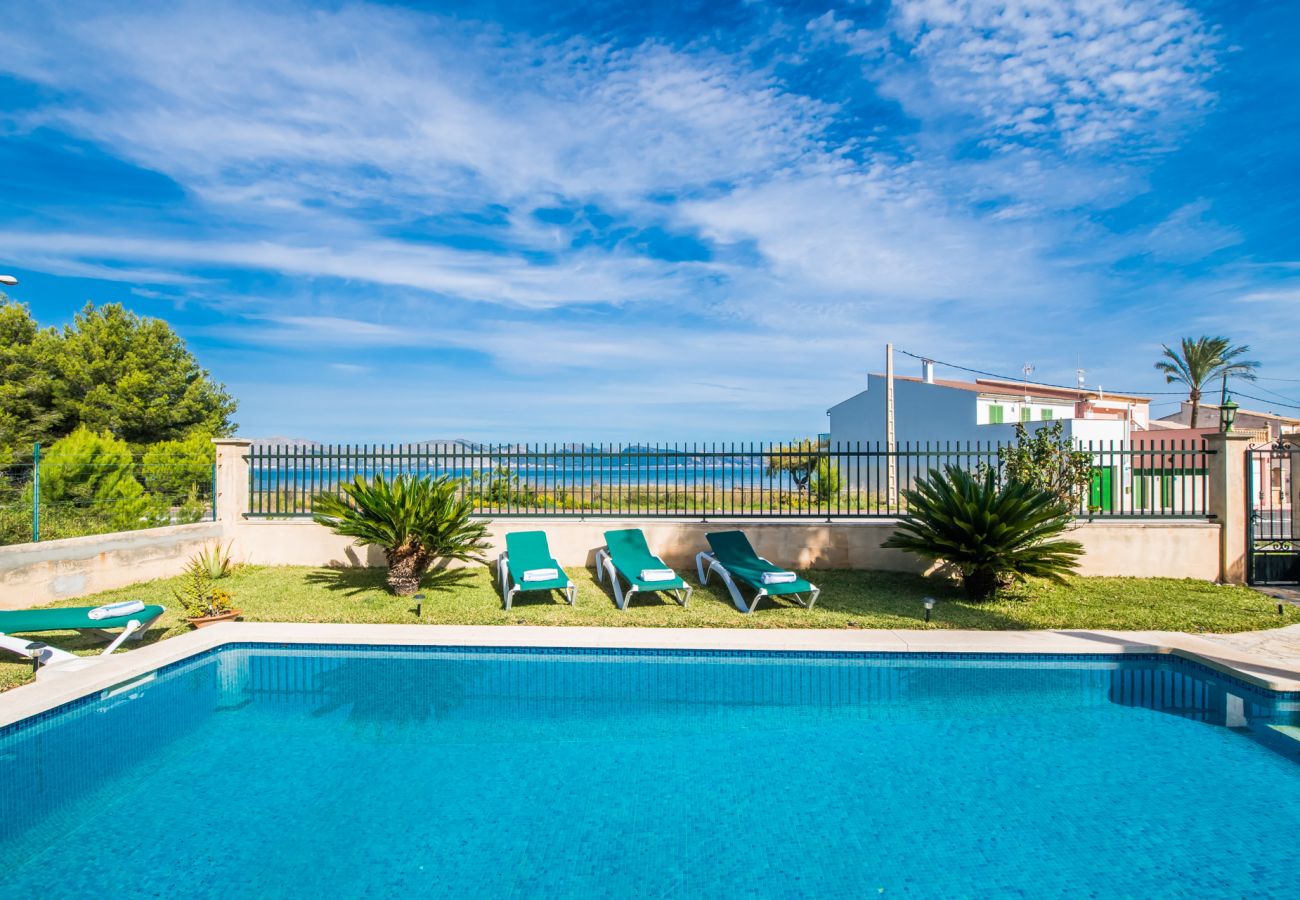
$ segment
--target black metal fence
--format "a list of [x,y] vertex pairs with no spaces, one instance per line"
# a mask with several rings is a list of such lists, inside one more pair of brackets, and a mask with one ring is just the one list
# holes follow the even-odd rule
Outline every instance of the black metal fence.
[[[952,465],[971,471],[1002,471],[1008,447],[990,443],[904,445],[892,451],[879,444],[679,443],[655,446],[546,444],[474,445],[460,442],[431,445],[260,445],[249,448],[249,512],[254,518],[311,516],[315,495],[338,492],[342,482],[379,475],[450,476],[461,480],[461,491],[485,517],[528,516],[710,518],[890,518],[907,512],[906,490],[930,471]],[[1080,446],[1092,460],[1090,483],[1078,495],[1076,513],[1082,517],[1206,517],[1210,453],[1202,442],[1171,442],[1137,448],[1112,444]]]
[[1261,585],[1287,585],[1300,584],[1300,514],[1295,507],[1296,489],[1294,478],[1298,475],[1293,466],[1300,442],[1285,438],[1276,442],[1253,448],[1247,454],[1246,473],[1249,516],[1248,555],[1248,582]]

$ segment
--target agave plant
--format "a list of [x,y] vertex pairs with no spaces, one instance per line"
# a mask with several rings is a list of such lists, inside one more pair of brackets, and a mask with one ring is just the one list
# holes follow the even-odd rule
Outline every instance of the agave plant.
[[977,477],[954,465],[943,471],[933,471],[917,482],[915,488],[904,492],[910,511],[882,546],[908,551],[926,558],[947,563],[960,570],[967,595],[975,601],[988,600],[1001,588],[1031,576],[1060,582],[1075,568],[1084,548],[1076,541],[1058,538],[1070,525],[1070,509],[1048,492],[1027,483],[1014,480],[1000,486],[991,471]]
[[322,493],[314,498],[315,520],[339,534],[355,538],[358,544],[379,546],[384,551],[389,567],[387,584],[396,595],[409,596],[417,592],[421,578],[435,561],[485,561],[479,554],[487,549],[487,525],[472,519],[472,503],[458,497],[459,481],[443,475],[435,478],[398,475],[390,480],[379,474],[370,482],[359,476],[341,485],[342,496]]
[[217,580],[228,576],[233,568],[233,562],[231,554],[232,541],[223,547],[218,541],[204,547],[190,559],[190,567],[201,568],[210,580]]

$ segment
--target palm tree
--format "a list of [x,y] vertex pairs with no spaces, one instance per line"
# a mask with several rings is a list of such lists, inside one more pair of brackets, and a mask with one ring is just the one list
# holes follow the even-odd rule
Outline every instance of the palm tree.
[[414,477],[402,474],[390,480],[379,474],[369,483],[361,475],[339,486],[343,496],[323,492],[314,498],[315,521],[342,535],[356,538],[358,544],[380,546],[389,564],[387,584],[396,595],[411,596],[419,589],[420,580],[435,560],[485,562],[480,554],[488,548],[486,525],[472,518],[473,505],[457,495],[460,482],[447,477]]
[[1183,338],[1178,351],[1162,344],[1165,359],[1156,363],[1155,367],[1165,374],[1167,383],[1179,383],[1188,386],[1191,405],[1190,427],[1197,427],[1202,392],[1206,384],[1216,378],[1236,377],[1254,381],[1258,362],[1241,359],[1249,350],[1248,345],[1232,346],[1228,338],[1203,336],[1197,339]]
[[914,489],[903,491],[909,509],[883,547],[903,550],[950,565],[960,573],[967,595],[974,601],[988,600],[1009,583],[1035,577],[1061,582],[1075,568],[1084,548],[1076,541],[1061,538],[1072,524],[1070,507],[1045,490],[1025,482],[1011,480],[999,486],[991,469],[977,476],[955,466],[933,471],[916,481]]

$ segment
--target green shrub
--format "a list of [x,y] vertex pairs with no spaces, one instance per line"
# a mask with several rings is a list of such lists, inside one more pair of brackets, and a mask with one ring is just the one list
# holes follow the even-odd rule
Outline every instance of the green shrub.
[[821,458],[812,474],[812,493],[820,503],[828,503],[836,497],[842,489],[842,479],[838,469],[829,458]]
[[187,618],[205,618],[222,614],[233,610],[233,599],[229,592],[212,586],[212,577],[204,562],[195,559],[187,566],[181,588],[173,590],[173,596],[182,607]]
[[55,523],[67,519],[71,524],[70,530],[83,534],[136,529],[167,523],[166,507],[150,498],[135,477],[132,453],[126,443],[106,433],[97,433],[81,425],[69,435],[53,444],[42,456],[39,470],[41,513],[42,521],[51,524],[50,536],[55,537]]
[[192,494],[196,499],[210,494],[212,479],[212,468],[215,462],[215,450],[211,435],[201,431],[197,431],[182,440],[161,441],[146,448],[141,460],[140,475],[144,487],[150,492],[166,499],[168,504],[175,504]]
[[531,507],[536,503],[537,493],[507,466],[499,465],[488,471],[475,473],[470,480],[468,494],[482,506],[504,506]]
[[1071,524],[1069,507],[1038,487],[1014,480],[999,486],[992,471],[977,477],[954,465],[943,471],[932,471],[904,493],[910,511],[882,546],[899,549],[954,566],[960,571],[967,594],[974,600],[989,600],[999,589],[1030,576],[1059,581],[1076,566],[1083,549],[1077,541],[1058,539]]
[[1092,454],[1076,448],[1071,438],[1064,434],[1064,422],[1058,419],[1053,425],[1039,428],[1031,436],[1022,422],[1015,425],[1016,442],[1015,446],[999,446],[998,455],[1003,479],[1029,484],[1047,492],[1059,501],[1074,507],[1088,491],[1094,466]]

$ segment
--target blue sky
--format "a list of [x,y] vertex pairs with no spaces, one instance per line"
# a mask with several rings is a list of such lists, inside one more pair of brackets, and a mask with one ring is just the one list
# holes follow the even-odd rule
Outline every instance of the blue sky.
[[[901,0],[893,3],[481,4],[30,4],[0,0],[5,26],[0,72],[0,269],[23,279],[10,293],[56,324],[90,298],[168,319],[239,398],[241,432],[335,440],[487,439],[620,440],[782,437],[825,430],[825,411],[882,366],[883,343],[1001,373],[1032,363],[1039,379],[1072,383],[1076,364],[1111,389],[1165,390],[1152,365],[1161,345],[1186,334],[1223,333],[1252,346],[1269,378],[1300,379],[1295,337],[1300,317],[1300,67],[1294,56],[1298,3],[1188,3],[1177,0]],[[1260,381],[1256,394],[1300,405],[1300,382]]]

